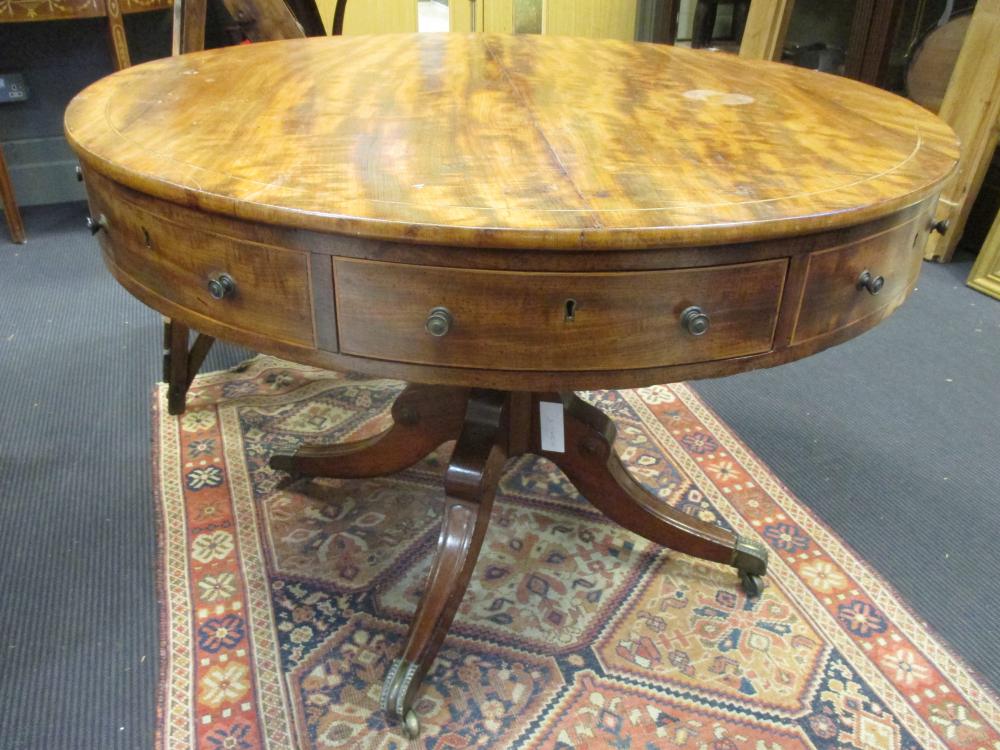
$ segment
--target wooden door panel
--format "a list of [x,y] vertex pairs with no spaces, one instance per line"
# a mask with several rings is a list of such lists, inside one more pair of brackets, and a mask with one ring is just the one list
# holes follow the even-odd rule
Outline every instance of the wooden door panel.
[[[346,6],[343,35],[354,35],[384,33],[413,32],[418,31],[417,18],[417,0],[349,0]],[[334,10],[335,0],[317,0],[317,5],[325,26],[329,32]]]
[[633,40],[635,36],[636,0],[546,0],[544,33],[548,34],[600,38],[612,38],[626,40]]

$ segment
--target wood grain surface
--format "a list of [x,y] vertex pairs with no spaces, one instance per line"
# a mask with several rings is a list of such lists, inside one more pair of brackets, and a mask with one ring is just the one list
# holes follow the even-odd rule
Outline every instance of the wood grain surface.
[[[151,291],[171,298],[187,309],[220,322],[251,330],[262,336],[293,344],[313,346],[314,342],[308,263],[308,255],[259,242],[237,240],[217,233],[200,231],[146,212],[127,201],[117,200],[104,203],[101,213],[107,226],[99,235],[110,262]],[[226,273],[234,279],[235,289],[223,299],[212,298],[207,282]]]
[[[737,567],[751,592],[767,564],[733,533],[664,506],[627,474],[615,453],[611,419],[566,391],[591,387],[625,387],[732,373],[798,359],[869,329],[901,304],[912,288],[940,185],[956,163],[955,135],[930,112],[872,88],[796,68],[662,46],[554,37],[443,34],[297,40],[185,55],[118,73],[80,93],[67,110],[66,133],[82,160],[92,219],[107,267],[127,290],[173,319],[171,337],[187,339],[187,326],[297,361],[458,388],[408,388],[392,411],[396,426],[380,437],[342,448],[312,448],[271,461],[273,469],[358,477],[401,468],[461,428],[445,474],[445,504],[437,553],[401,656],[389,671],[380,704],[413,733],[412,702],[457,610],[485,535],[493,498],[506,458],[526,452],[547,456],[603,513],[632,531],[673,549]],[[543,400],[561,409],[565,446],[545,446],[538,414]]]
[[[908,222],[892,229],[875,234],[857,243],[814,252],[809,256],[801,304],[792,338],[792,344],[798,344],[813,338],[826,335],[857,322],[886,308],[899,306],[912,290],[920,270],[921,258],[918,242],[926,237],[926,222]],[[882,288],[875,294],[867,293],[855,283],[865,271],[884,280]]]
[[930,197],[953,168],[958,154],[955,136],[942,121],[911,102],[855,82],[789,66],[667,46],[559,37],[431,34],[292,40],[198,53],[137,66],[95,83],[72,101],[65,118],[68,139],[86,166],[138,191],[206,211],[273,224],[369,238],[459,246],[552,249],[634,249],[768,239],[852,226]]
[[[625,362],[631,367],[653,367],[766,353],[771,347],[787,263],[782,259],[704,268],[616,273],[536,273],[430,268],[406,264],[334,259],[340,349],[346,354],[424,364],[494,368],[502,370],[620,370]],[[454,320],[451,330],[439,339],[423,330],[428,312],[437,306],[448,308]],[[710,317],[710,333],[694,337],[681,326],[681,313],[697,305]]]
[[[147,196],[84,169],[92,216],[103,222],[98,236],[108,268],[129,291],[151,307],[202,332],[278,356],[331,369],[350,369],[414,382],[529,390],[633,386],[723,375],[780,364],[809,355],[869,330],[907,298],[929,230],[936,197],[857,226],[790,238],[738,244],[610,252],[466,249],[349,237],[226,218]],[[696,338],[681,331],[679,314],[688,303],[700,304],[713,320],[708,333]],[[455,315],[455,328],[442,339],[434,339],[423,327],[431,308],[446,303]],[[222,272],[234,276],[238,293],[223,300],[212,299],[206,284]],[[857,287],[863,269],[886,279],[877,296]],[[564,321],[566,299],[578,302],[574,322]],[[351,268],[376,268],[379,273],[350,274]],[[502,283],[516,277],[526,283]]]

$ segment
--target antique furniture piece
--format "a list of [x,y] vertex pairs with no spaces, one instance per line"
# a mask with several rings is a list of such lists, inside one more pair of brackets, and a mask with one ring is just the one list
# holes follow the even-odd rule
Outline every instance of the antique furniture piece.
[[[713,31],[717,20],[719,0],[697,0],[694,14],[691,45],[694,48],[703,48],[711,45],[713,38]],[[738,46],[742,39],[751,0],[729,0],[728,4],[732,5],[732,14],[730,28],[730,36]]]
[[[243,36],[253,42],[301,38],[307,36],[323,36],[325,32],[315,0],[291,0],[292,10],[284,0],[223,0],[226,9],[238,23]],[[181,322],[165,317],[163,331],[163,380],[168,386],[168,412],[175,415],[183,413],[188,389],[214,342],[214,337],[198,332],[191,343],[191,329]],[[174,0],[172,51],[174,55],[204,50],[207,0]],[[336,0],[333,12],[331,34],[342,35],[347,0]]]
[[[947,236],[933,239],[925,250],[925,258],[946,262],[951,260],[1000,139],[1000,62],[1000,0],[977,0],[958,58],[938,113],[958,134],[963,145],[959,167],[943,188],[937,212],[938,219],[948,219],[954,227]],[[978,275],[974,271],[970,279]]]
[[2,149],[2,144],[0,144],[0,197],[11,241],[17,244],[22,244],[26,241],[26,237],[22,218],[16,200],[12,182]]
[[[1000,51],[994,41],[1000,33],[1000,3],[994,3],[991,9],[987,4],[977,5],[976,26],[972,27],[973,15],[967,12],[951,16],[949,20],[933,27],[913,48],[906,76],[906,92],[908,97],[933,111],[941,111],[948,91],[949,108],[943,114],[965,134],[965,142],[970,144],[963,158],[964,185],[957,177],[951,184],[958,189],[961,201],[950,208],[957,229],[949,234],[949,243],[924,252],[939,260],[948,260],[960,241],[965,248],[980,248],[967,280],[968,286],[1000,300],[1000,214],[996,211],[1000,202],[1000,151],[997,147],[998,129],[990,126],[1000,115]],[[970,75],[980,80],[980,93],[969,94]],[[953,77],[958,61],[964,55],[965,59],[961,75]]]
[[679,0],[639,0],[636,9],[636,19],[634,40],[638,41],[655,42],[670,44],[675,44],[677,35]]
[[952,16],[946,23],[933,26],[929,31],[920,37],[907,55],[907,65],[905,73],[905,92],[908,98],[935,112],[940,110],[952,72],[953,72],[971,21],[971,11]]
[[78,94],[66,113],[66,135],[82,161],[96,235],[109,270],[136,297],[186,326],[299,362],[411,381],[392,409],[395,424],[381,436],[353,445],[308,447],[271,463],[294,476],[368,477],[402,470],[450,439],[457,439],[444,480],[446,496],[438,553],[404,650],[386,678],[383,706],[414,731],[411,703],[460,603],[482,543],[504,459],[530,451],[553,460],[592,504],[633,532],[673,549],[737,568],[748,595],[758,594],[767,563],[763,545],[669,508],[631,479],[614,452],[614,429],[608,418],[573,394],[573,389],[638,386],[739,372],[801,358],[866,331],[899,306],[914,286],[940,185],[956,164],[958,145],[946,124],[911,102],[848,80],[783,65],[657,45],[553,37],[444,34],[312,39],[259,44],[174,57],[117,73]]
[[[960,163],[942,189],[934,217],[940,227],[950,227],[949,231],[936,234],[925,244],[924,257],[928,260],[949,262],[956,250],[969,215],[1000,138],[997,124],[1000,119],[1000,45],[995,43],[1000,36],[1000,0],[977,0],[961,50],[938,113],[957,133],[963,145]],[[795,0],[755,0],[751,5],[739,55],[750,59],[776,59],[780,56]],[[983,264],[970,273],[969,282],[973,287],[982,290]],[[864,7],[872,9],[874,0],[865,0]],[[868,60],[880,59],[877,54],[867,55]],[[879,27],[885,23],[885,16],[880,16]],[[887,8],[883,1],[879,9]]]
[[[124,14],[166,9],[171,6],[171,0],[59,0],[55,2],[40,2],[36,0],[9,0],[0,4],[0,24],[60,20],[72,20],[103,17],[107,17],[109,42],[115,69],[120,70],[131,65],[123,18]],[[27,240],[6,162],[0,149],[0,196],[11,240],[19,245]]]
[[854,0],[853,17],[846,48],[845,75],[872,85],[888,86],[890,56],[897,31],[904,0]]
[[[294,14],[284,0],[222,0],[226,9],[239,25],[240,35],[247,40],[258,42],[326,35],[315,0],[292,0]],[[167,398],[169,414],[184,413],[187,391],[214,342],[214,337],[198,332],[191,343],[191,329],[181,322],[164,317],[162,377],[168,388]],[[173,13],[172,55],[204,50],[207,0],[174,0]],[[333,16],[332,34],[341,35],[347,0],[336,0]]]
[[753,59],[776,60],[781,58],[784,43],[794,6],[795,0],[773,0],[766,2],[759,0],[751,0],[741,41],[739,53],[742,58]]

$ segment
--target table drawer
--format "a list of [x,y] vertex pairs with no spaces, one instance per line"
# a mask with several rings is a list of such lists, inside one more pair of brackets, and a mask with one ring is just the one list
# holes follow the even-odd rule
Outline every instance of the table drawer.
[[[624,370],[736,357],[770,350],[787,266],[787,259],[693,269],[611,273],[537,273],[470,270],[337,258],[333,260],[340,346],[342,353],[403,362],[463,367],[529,371]],[[697,306],[708,316],[708,331],[695,336],[681,324],[682,313]],[[442,308],[435,321],[427,322],[433,311]]]
[[[117,199],[103,202],[99,209],[107,216],[107,228],[98,234],[110,258],[119,269],[151,291],[187,309],[232,327],[292,343],[312,346],[314,342],[307,254],[229,237],[180,225],[142,209],[125,200]],[[229,276],[235,285],[220,298],[213,297],[209,284]]]
[[[802,299],[792,340],[793,345],[826,334],[860,321],[902,301],[907,295],[919,272],[922,256],[922,240],[926,237],[926,216],[922,213],[914,220],[851,244],[814,252],[809,259]],[[874,294],[859,281],[866,271],[873,280],[882,279],[881,288]]]

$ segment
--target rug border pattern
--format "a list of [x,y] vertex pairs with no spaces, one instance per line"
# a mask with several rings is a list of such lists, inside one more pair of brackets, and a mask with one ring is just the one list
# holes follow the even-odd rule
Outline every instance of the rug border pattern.
[[160,493],[160,507],[156,509],[161,522],[165,554],[161,561],[160,580],[164,582],[162,604],[167,618],[165,635],[169,646],[163,648],[160,669],[160,679],[168,687],[164,690],[163,721],[158,730],[162,747],[179,750],[186,750],[192,746],[193,728],[188,720],[174,718],[182,717],[190,711],[192,662],[189,645],[184,643],[184,638],[190,636],[192,626],[189,614],[193,610],[188,606],[189,578],[187,554],[187,528],[183,504],[177,502],[178,497],[183,498],[181,483],[179,424],[176,420],[164,419],[166,403],[166,386],[160,383],[157,388],[158,404],[156,426],[159,432],[161,462],[159,466],[160,476],[156,487]]
[[[870,660],[855,640],[850,637],[816,596],[779,554],[772,547],[768,565],[771,572],[780,567],[782,586],[791,594],[790,599],[808,618],[813,626],[849,659],[851,666],[859,672],[862,678],[877,685],[879,694],[894,712],[901,712],[909,716],[915,725],[906,727],[927,747],[942,750],[946,747],[942,740],[898,693],[898,689]],[[770,548],[768,543],[700,467],[697,462],[649,409],[648,404],[640,400],[639,404],[632,402],[634,409],[648,412],[651,419],[648,425],[652,434],[659,439],[664,450],[680,464],[681,468],[692,476],[698,486],[709,492],[709,498],[738,532],[763,543]],[[731,435],[720,428],[720,433],[713,433],[713,437],[725,437],[727,453],[736,444]],[[756,483],[760,478],[753,463],[749,465],[740,462]],[[767,585],[773,585],[780,577],[772,576]],[[630,392],[625,399],[630,400],[634,397]],[[671,384],[673,390],[678,384]]]
[[270,588],[265,569],[266,559],[258,527],[258,517],[250,478],[246,465],[237,410],[242,401],[232,398],[218,413],[227,465],[231,501],[237,529],[240,561],[244,576],[251,651],[255,655],[252,666],[253,676],[262,710],[260,717],[262,732],[268,743],[290,743],[295,730],[280,719],[290,715],[288,698],[281,677],[281,660],[270,596]]
[[[951,683],[951,689],[964,698],[995,731],[1000,732],[1000,703],[985,686],[978,684],[967,667],[922,623],[918,622],[899,594],[853,550],[831,530],[804,504],[795,500],[793,495],[731,431],[687,384],[672,384],[671,388],[680,396],[685,405],[715,436],[723,440],[727,451],[790,518],[800,525],[843,570],[858,584],[906,640],[929,659],[930,663]],[[863,649],[857,649],[857,641],[847,633],[797,573],[781,556],[772,552],[770,566],[779,561],[789,574],[783,581],[794,581],[816,601],[829,622],[856,647],[855,652],[901,700],[925,725],[927,720]],[[742,514],[720,492],[720,499],[742,520]]]

